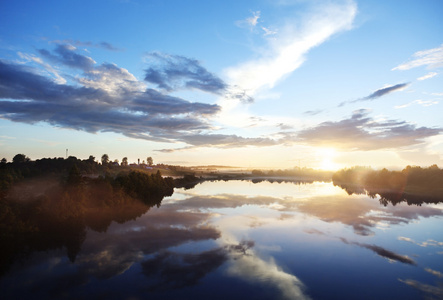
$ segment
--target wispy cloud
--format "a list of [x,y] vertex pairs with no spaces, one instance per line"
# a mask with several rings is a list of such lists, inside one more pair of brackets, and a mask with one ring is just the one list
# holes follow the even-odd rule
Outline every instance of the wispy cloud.
[[[443,296],[443,288],[440,286],[434,286],[422,283],[415,280],[409,279],[404,280],[400,279],[399,280],[399,281],[404,283],[421,291],[427,294],[429,294],[433,296],[437,296],[437,299],[441,299]],[[435,299],[433,297],[429,299]]]
[[440,278],[442,278],[443,276],[443,274],[439,271],[434,270],[429,268],[425,268],[425,271]]
[[145,71],[145,81],[155,85],[158,88],[166,92],[171,92],[179,90],[188,89],[198,90],[222,96],[227,99],[231,99],[246,103],[251,103],[254,99],[238,86],[233,85],[229,85],[220,78],[203,67],[198,60],[178,55],[174,55],[158,52],[154,52],[146,55],[145,59],[150,66]]
[[443,246],[443,242],[439,242],[435,240],[431,239],[429,239],[423,242],[416,242],[416,241],[412,239],[407,237],[399,236],[397,239],[401,241],[405,241],[411,243],[412,243],[421,247],[435,246],[439,247]]
[[338,105],[338,107],[343,107],[344,105],[365,101],[371,101],[391,93],[404,90],[409,84],[410,83],[399,83],[401,84],[392,85],[388,86],[378,89],[369,95],[365,97],[354,100],[348,101],[343,102]]
[[31,54],[29,54],[18,52],[18,56],[25,61],[22,63],[25,63],[31,61],[43,67],[48,73],[53,75],[56,82],[60,84],[64,84],[67,82],[59,73],[59,71],[49,64],[44,62],[41,58]]
[[429,73],[421,77],[417,78],[417,80],[421,81],[435,77],[435,76],[439,74],[436,72],[429,72]]
[[92,69],[96,63],[92,58],[84,55],[78,54],[74,51],[78,49],[72,45],[66,44],[61,44],[56,47],[54,51],[56,53],[55,55],[45,49],[38,50],[41,55],[46,58],[55,63],[60,63],[65,65],[69,67],[76,68],[80,69],[84,71],[87,71]]
[[407,62],[406,62],[395,67],[391,70],[407,70],[418,67],[425,66],[429,68],[436,68],[443,67],[443,44],[439,47],[427,50],[419,51],[413,54],[413,58]]
[[[267,48],[266,54],[259,59],[246,62],[234,67],[228,68],[226,72],[231,83],[238,86],[247,91],[252,97],[260,88],[272,88],[276,82],[299,67],[305,60],[305,56],[312,48],[317,46],[324,42],[333,35],[339,32],[350,29],[357,11],[357,6],[353,2],[349,2],[345,5],[325,5],[318,11],[309,16],[296,27],[292,24],[288,24],[285,28],[279,29],[279,34],[277,39],[269,41]],[[291,20],[295,23],[300,20]]]
[[424,106],[425,107],[431,106],[434,105],[439,104],[439,102],[434,100],[423,101],[423,100],[418,99],[403,105],[394,106],[395,109],[399,109],[408,107],[415,104]]
[[306,111],[302,114],[313,116],[317,115],[327,110],[323,109],[315,109],[317,110],[312,110]]
[[117,47],[108,42],[103,41],[98,43],[94,43],[89,41],[84,41],[68,39],[64,39],[66,40],[54,40],[50,42],[57,44],[63,44],[61,45],[67,44],[79,47],[89,47],[100,48],[111,51],[122,51],[123,49]]
[[258,20],[260,17],[260,13],[261,13],[260,11],[256,11],[252,13],[254,15],[251,17],[246,19],[246,21],[249,25],[254,26],[256,26],[258,24]]
[[405,255],[401,255],[394,252],[386,249],[382,247],[375,245],[368,244],[348,241],[344,238],[340,239],[346,244],[350,244],[360,246],[360,247],[368,249],[374,252],[378,255],[386,258],[392,261],[397,261],[403,263],[412,265],[416,265],[415,261]]
[[257,26],[260,16],[261,12],[259,11],[253,11],[252,14],[252,16],[247,18],[243,20],[240,20],[236,22],[236,25],[240,27],[248,27],[252,30],[253,28]]
[[373,93],[366,97],[362,98],[362,100],[372,100],[396,91],[402,90],[407,87],[409,83],[400,83],[402,84],[397,84],[392,86],[388,86],[377,90],[373,92]]
[[402,121],[393,120],[377,121],[368,116],[369,111],[365,110],[356,110],[350,118],[335,122],[329,121],[321,123],[317,126],[300,131],[297,135],[298,140],[311,145],[322,146],[331,146],[344,149],[363,150],[371,150],[395,148],[413,145],[423,143],[423,139],[433,136],[438,135],[443,129],[439,128],[418,127],[415,125]]
[[266,137],[260,137],[256,138],[244,137],[232,134],[233,135],[210,133],[198,133],[200,134],[188,135],[185,134],[177,138],[177,140],[194,146],[180,148],[176,149],[161,149],[156,151],[168,153],[185,150],[187,150],[198,147],[205,147],[230,148],[237,148],[250,146],[261,147],[266,147],[276,145],[281,143],[281,140],[276,140]]
[[269,28],[262,26],[261,28],[263,31],[263,33],[264,31],[263,36],[267,37],[265,36],[270,36],[278,34],[277,33],[277,31],[275,30],[273,30]]

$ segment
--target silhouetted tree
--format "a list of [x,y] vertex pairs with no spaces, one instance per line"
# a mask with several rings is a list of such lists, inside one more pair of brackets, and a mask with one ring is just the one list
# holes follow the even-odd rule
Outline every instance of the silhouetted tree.
[[125,156],[122,160],[121,165],[124,166],[128,166],[128,158],[126,157]]
[[18,154],[13,157],[13,163],[21,163],[30,161],[29,157],[28,157],[23,154]]
[[94,163],[95,161],[95,157],[91,155],[90,155],[88,159],[89,164],[90,163]]
[[147,163],[150,167],[151,166],[153,165],[153,161],[152,157],[147,157]]
[[102,165],[107,165],[109,162],[109,156],[107,154],[103,154],[101,158]]
[[7,159],[6,158],[2,158],[1,162],[2,164],[6,164],[7,163]]

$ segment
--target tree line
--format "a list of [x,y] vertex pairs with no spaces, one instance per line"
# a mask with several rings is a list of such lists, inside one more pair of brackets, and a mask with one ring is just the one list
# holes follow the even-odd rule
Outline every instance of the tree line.
[[380,201],[384,206],[388,203],[396,204],[402,202],[419,205],[423,203],[436,203],[443,202],[443,170],[436,165],[433,165],[427,168],[423,168],[418,166],[408,166],[400,171],[390,171],[386,169],[378,170],[374,170],[368,167],[362,167],[358,166],[338,171],[332,176],[333,184],[346,190],[348,194],[367,194],[372,197],[380,196]]
[[[70,156],[66,158],[45,158],[33,160],[23,154],[18,154],[13,157],[12,162],[8,162],[4,157],[0,162],[0,196],[4,194],[14,183],[27,178],[34,178],[40,176],[58,176],[64,181],[67,175],[74,166],[77,168],[82,175],[92,174],[104,176],[114,173],[122,171],[121,167],[129,167],[127,156],[123,158],[119,165],[118,160],[111,162],[107,154],[103,154],[99,163],[94,156],[90,155],[88,159],[78,159],[74,156]],[[153,166],[153,161],[152,157],[147,157],[148,166]]]

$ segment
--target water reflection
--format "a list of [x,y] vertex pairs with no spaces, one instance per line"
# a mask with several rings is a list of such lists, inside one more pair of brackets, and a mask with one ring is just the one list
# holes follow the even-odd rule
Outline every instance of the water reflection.
[[[17,229],[2,232],[2,239],[8,242],[1,250],[3,275],[0,279],[0,290],[5,297],[34,298],[97,298],[118,299],[131,297],[156,299],[173,298],[203,298],[224,299],[229,298],[274,299],[359,298],[363,292],[369,298],[393,298],[416,299],[421,293],[438,298],[441,292],[443,262],[439,253],[443,253],[443,234],[435,228],[441,227],[443,208],[424,204],[420,207],[403,204],[383,206],[366,195],[349,195],[341,189],[325,183],[297,185],[291,183],[207,182],[188,190],[177,189],[173,196],[150,204],[129,198],[117,202],[115,195],[108,195],[115,201],[107,201],[102,197],[79,200],[74,191],[60,198],[48,197],[10,206],[16,217]],[[354,278],[360,278],[359,291],[350,289]],[[30,218],[37,210],[39,219]],[[326,284],[322,278],[326,278],[335,284]]]
[[435,216],[443,216],[443,210],[431,207],[423,207],[420,209],[404,205],[383,207],[372,201],[368,201],[367,197],[358,196],[350,197],[337,195],[332,199],[329,197],[317,197],[311,198],[311,201],[299,204],[297,210],[314,216],[326,222],[339,222],[346,225],[352,226],[356,234],[367,236],[375,234],[373,229],[391,225],[404,224],[417,220],[421,217],[429,218]]
[[364,167],[355,167],[348,169],[343,169],[337,172],[333,176],[333,183],[347,191],[348,194],[367,194],[373,198],[379,197],[380,203],[386,207],[389,203],[395,205],[402,202],[406,202],[409,205],[435,204],[443,202],[443,170],[439,169],[436,164],[426,168],[408,166],[401,171],[389,171],[385,169],[377,171]]
[[276,289],[278,292],[280,297],[284,299],[310,299],[310,297],[305,294],[305,286],[295,275],[285,272],[275,261],[271,256],[267,261],[252,253],[249,255],[244,254],[234,262],[231,263],[227,271],[230,276],[234,276],[257,285],[264,285]]

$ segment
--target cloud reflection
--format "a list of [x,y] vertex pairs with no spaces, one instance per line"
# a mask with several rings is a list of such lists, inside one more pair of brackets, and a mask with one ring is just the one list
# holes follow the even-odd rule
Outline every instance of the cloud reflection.
[[333,198],[329,197],[313,197],[308,201],[298,205],[297,210],[316,217],[325,222],[339,222],[353,227],[355,233],[364,236],[373,235],[374,233],[372,229],[377,227],[381,224],[395,225],[398,224],[407,224],[413,220],[417,220],[421,217],[441,216],[443,213],[441,209],[430,207],[421,207],[418,211],[416,207],[404,205],[398,205],[395,207],[382,207],[376,202],[371,199],[371,201],[365,201],[367,196],[356,196],[351,199],[350,196],[343,196],[335,195]]
[[227,272],[232,276],[239,277],[243,280],[261,285],[268,285],[273,286],[280,291],[284,299],[311,299],[304,293],[305,285],[295,276],[285,272],[278,266],[272,257],[267,262],[254,255],[249,256],[243,256],[232,264],[230,266]]
[[[441,286],[434,286],[422,283],[418,281],[410,279],[406,279],[406,280],[399,279],[399,281],[404,283],[421,291],[431,295],[439,297],[437,298],[442,300],[443,296],[443,287]],[[429,299],[433,299],[435,298],[431,298]]]
[[347,241],[345,238],[340,238],[345,244],[349,244],[356,245],[360,247],[368,249],[374,252],[378,255],[386,258],[391,261],[397,261],[403,263],[412,265],[416,265],[415,261],[405,255],[401,255],[391,251],[379,246],[362,243],[354,242]]
[[443,242],[439,242],[435,240],[431,239],[429,239],[423,242],[416,242],[416,241],[412,239],[407,237],[399,236],[397,240],[409,242],[422,247],[433,246],[443,246]]
[[214,249],[195,254],[186,254],[167,251],[158,253],[154,258],[142,262],[143,274],[153,281],[149,286],[148,290],[163,290],[183,288],[197,284],[199,280],[219,267],[226,261],[227,257],[225,249],[221,248]]

